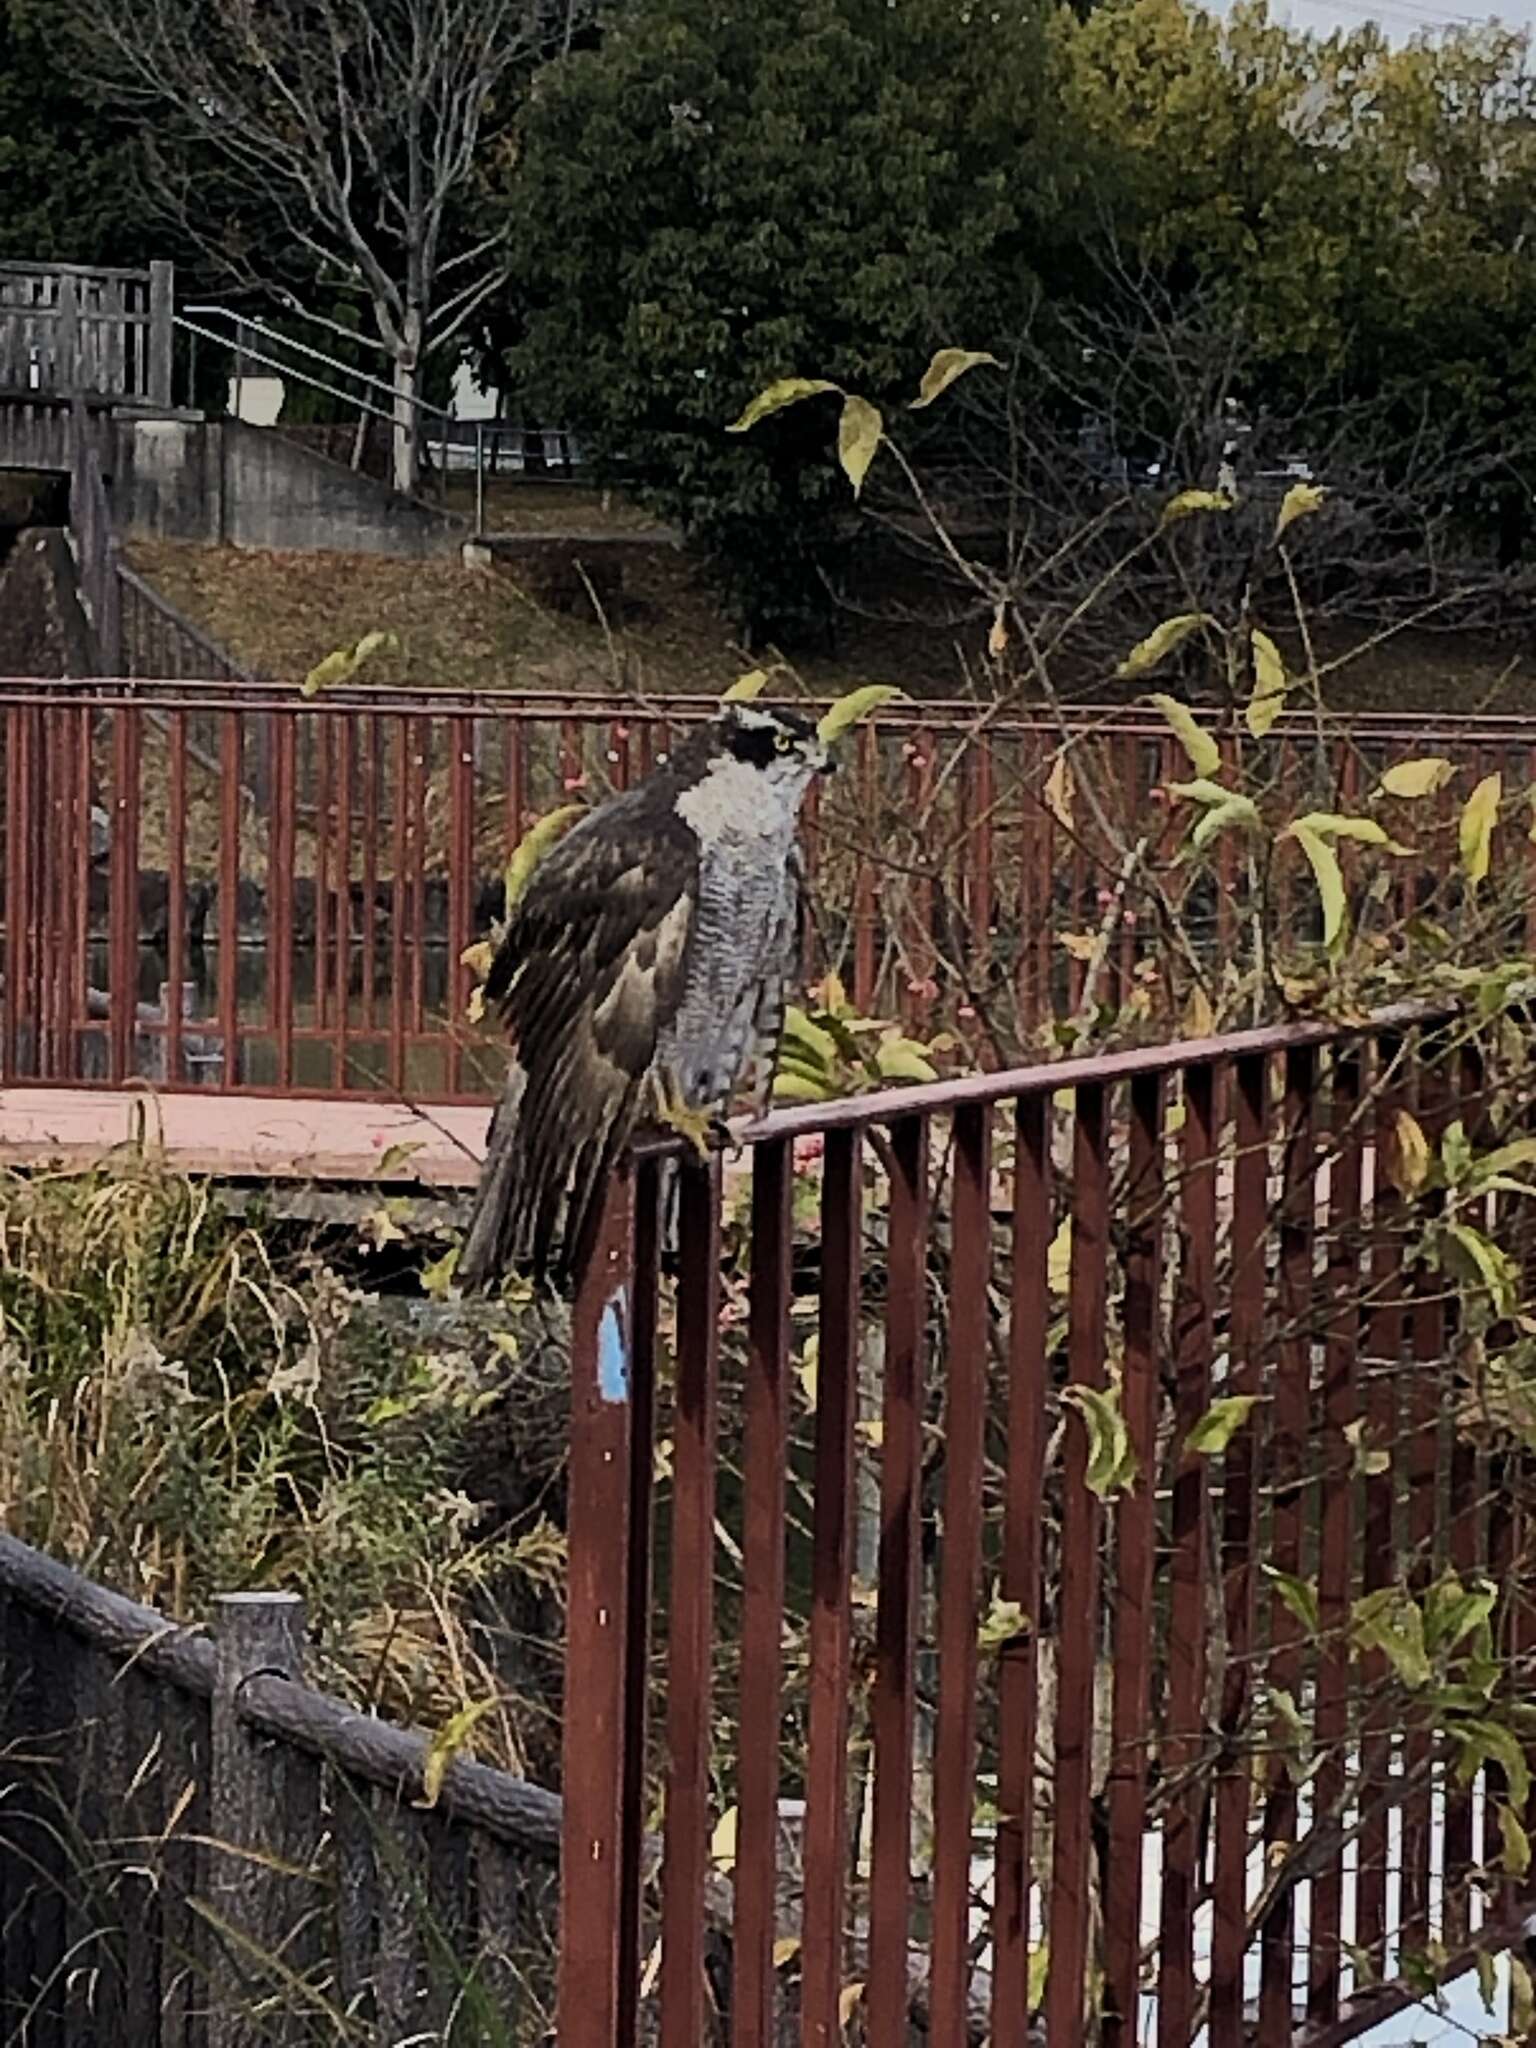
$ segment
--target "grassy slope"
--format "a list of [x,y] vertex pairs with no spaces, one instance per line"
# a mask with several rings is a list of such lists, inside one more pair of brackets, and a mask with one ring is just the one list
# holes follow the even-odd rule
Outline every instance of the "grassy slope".
[[[130,559],[165,595],[247,665],[283,678],[301,676],[324,655],[376,628],[393,629],[402,647],[369,667],[370,681],[561,692],[718,690],[735,674],[765,658],[744,653],[693,565],[682,552],[658,551],[646,564],[641,588],[631,567],[625,615],[606,633],[596,621],[544,611],[523,593],[509,569],[467,570],[454,559],[413,563],[366,555],[242,550],[162,542],[135,542]],[[1406,633],[1371,649],[1332,674],[1327,689],[1336,708],[1439,713],[1536,709],[1536,673],[1530,658],[1466,636]],[[947,626],[910,586],[883,592],[878,602],[895,613],[905,597],[915,617],[909,622],[844,615],[834,656],[803,656],[794,664],[809,689],[829,695],[869,680],[895,681],[916,696],[962,695],[967,658],[974,660],[981,628]],[[1320,637],[1324,660],[1365,639],[1366,634],[1336,630]],[[1091,685],[1081,693],[1101,701],[1109,691]],[[540,500],[536,510],[555,520],[557,508]]]

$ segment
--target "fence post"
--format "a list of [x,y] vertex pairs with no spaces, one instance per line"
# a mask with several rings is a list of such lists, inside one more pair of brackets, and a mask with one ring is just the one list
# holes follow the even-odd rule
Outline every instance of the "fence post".
[[639,1887],[625,1885],[625,1850],[636,1834],[624,1826],[626,1695],[630,1665],[628,1642],[634,1353],[634,1181],[627,1163],[610,1174],[601,1225],[572,1306],[572,1393],[568,1496],[568,1612],[563,1731],[563,1794],[557,2036],[562,2048],[631,2048],[638,1986],[620,1980],[624,1916]]
[[152,404],[169,409],[172,403],[172,386],[174,291],[174,264],[160,259],[150,263],[149,317],[149,339],[147,369],[147,396]]
[[67,395],[82,389],[80,335],[76,279],[72,274],[65,272],[60,274],[54,334],[54,369],[55,387]]
[[216,1662],[212,1702],[209,1795],[208,1902],[217,1923],[211,1949],[209,2048],[254,2048],[271,2037],[253,2008],[252,1989],[263,1981],[259,1958],[280,1950],[292,1919],[294,1877],[284,1868],[291,1832],[285,1797],[286,1779],[279,1746],[252,1730],[242,1718],[240,1695],[245,1682],[259,1675],[302,1681],[305,1622],[303,1599],[294,1593],[218,1595],[213,1602],[212,1634]]

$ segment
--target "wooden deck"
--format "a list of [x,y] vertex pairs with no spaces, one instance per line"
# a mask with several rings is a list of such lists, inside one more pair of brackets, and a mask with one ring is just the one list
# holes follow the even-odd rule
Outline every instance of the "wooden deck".
[[340,1184],[394,1183],[458,1191],[475,1185],[492,1106],[423,1109],[343,1098],[281,1099],[221,1095],[206,1091],[158,1092],[145,1088],[116,1089],[0,1087],[0,1166],[86,1165],[139,1135],[162,1148],[169,1162],[182,1171],[239,1180]]

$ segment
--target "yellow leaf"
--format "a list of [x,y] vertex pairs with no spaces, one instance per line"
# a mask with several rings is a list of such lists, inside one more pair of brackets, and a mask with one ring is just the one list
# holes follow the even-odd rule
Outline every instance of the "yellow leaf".
[[808,1409],[815,1410],[817,1403],[819,1355],[819,1336],[813,1331],[805,1341],[797,1367],[797,1374]]
[[439,1259],[423,1267],[419,1276],[423,1293],[430,1299],[441,1302],[448,1300],[460,1255],[460,1247],[452,1246]]
[[749,701],[756,698],[767,685],[770,679],[767,670],[755,669],[739,676],[721,695],[721,703]]
[[538,820],[524,835],[514,852],[505,872],[504,885],[505,891],[504,918],[510,919],[513,909],[521,899],[537,866],[557,840],[562,837],[585,812],[585,806],[567,804]]
[[466,1020],[475,1025],[483,1020],[486,1011],[485,990],[483,984],[477,984],[472,991],[466,1010]]
[[710,1847],[710,1856],[717,1868],[727,1871],[733,1869],[736,1859],[739,1809],[734,1805],[723,1813],[712,1833]]
[[800,1954],[801,1944],[799,1937],[781,1937],[774,1944],[772,1952],[772,1967],[776,1970],[785,1966]]
[[1263,737],[1271,729],[1283,707],[1288,681],[1282,658],[1273,640],[1256,628],[1251,637],[1255,677],[1253,690],[1246,712],[1246,721],[1253,738]]
[[1185,1440],[1186,1451],[1203,1455],[1225,1452],[1235,1432],[1247,1421],[1260,1397],[1252,1395],[1234,1395],[1216,1399],[1191,1428]]
[[995,614],[988,636],[988,654],[994,660],[999,659],[1006,651],[1008,644],[1008,633],[1001,604]]
[[1002,1597],[994,1592],[987,1612],[978,1625],[977,1645],[980,1652],[987,1653],[1028,1633],[1029,1622],[1019,1601]]
[[1380,786],[1385,795],[1400,799],[1415,800],[1436,792],[1450,780],[1455,772],[1453,763],[1445,757],[1431,756],[1417,758],[1395,764],[1383,773]]
[[1488,875],[1491,857],[1491,839],[1502,795],[1502,777],[1497,772],[1481,778],[1462,810],[1459,828],[1459,840],[1462,862],[1470,888],[1475,889]]
[[497,1697],[493,1694],[480,1700],[467,1704],[441,1725],[433,1736],[423,1768],[423,1795],[416,1805],[428,1810],[436,1805],[446,1770],[453,1759],[464,1747],[476,1724],[497,1706]]
[[807,1074],[794,1072],[781,1066],[775,1074],[772,1091],[775,1101],[791,1103],[809,1103],[830,1100],[835,1090],[831,1079],[817,1079]]
[[810,396],[837,390],[837,386],[827,379],[790,378],[777,380],[769,385],[750,402],[736,420],[727,427],[726,432],[743,433],[767,416]]
[[1423,1186],[1431,1167],[1431,1151],[1427,1138],[1416,1118],[1408,1110],[1400,1109],[1395,1114],[1393,1132],[1394,1142],[1389,1155],[1388,1170],[1392,1182],[1405,1197],[1414,1197]]
[[489,973],[494,957],[494,948],[489,941],[480,941],[464,949],[460,956],[460,964],[472,969],[477,981],[483,982]]
[[831,744],[881,706],[905,694],[899,687],[886,685],[868,685],[852,691],[835,702],[823,715],[818,724],[818,736],[824,744]]
[[1083,933],[1063,933],[1058,935],[1058,942],[1072,959],[1087,964],[1097,956],[1099,942],[1093,934]]
[[1394,845],[1383,827],[1373,819],[1326,813],[1309,813],[1296,821],[1298,825],[1304,827],[1324,839],[1348,839],[1362,843],[1390,848]]
[[840,2026],[846,2028],[863,1998],[865,1987],[863,1982],[851,1982],[843,1987],[839,1995],[838,2014]]
[[308,698],[344,680],[352,674],[354,666],[352,652],[349,648],[333,652],[309,670],[300,686],[302,696]]
[[922,409],[930,405],[963,374],[973,368],[984,365],[1002,368],[1000,360],[988,352],[946,347],[936,352],[922,378],[917,398],[912,401],[909,409]]
[[1202,1039],[1212,1036],[1215,1030],[1215,1010],[1203,985],[1197,984],[1191,991],[1182,1022],[1182,1035],[1186,1038]]
[[1200,725],[1186,706],[1165,693],[1153,693],[1148,700],[1161,714],[1179,739],[1198,778],[1211,778],[1220,770],[1221,758],[1219,745]]
[[857,395],[845,398],[839,425],[839,459],[857,497],[882,438],[883,424],[881,413],[873,404]]
[[1214,623],[1207,614],[1196,612],[1177,615],[1165,620],[1131,650],[1115,671],[1118,678],[1129,678],[1146,672],[1162,661],[1203,624]]
[[1047,1268],[1048,1286],[1053,1294],[1066,1294],[1070,1280],[1072,1229],[1070,1217],[1065,1217],[1055,1233],[1048,1251]]
[[1295,520],[1315,513],[1324,503],[1327,493],[1324,487],[1298,481],[1288,489],[1282,502],[1277,518],[1274,537],[1277,542]]
[[1164,508],[1160,521],[1160,528],[1164,529],[1188,517],[1201,512],[1221,513],[1232,509],[1233,501],[1225,492],[1202,489],[1190,489],[1178,493]]
[[1044,787],[1044,800],[1049,811],[1062,826],[1070,830],[1073,824],[1073,802],[1075,794],[1075,780],[1068,755],[1062,751],[1057,756]]
[[1343,934],[1347,909],[1343,878],[1337,855],[1327,841],[1305,824],[1297,823],[1290,828],[1290,834],[1301,847],[1312,869],[1321,900],[1324,946],[1331,949],[1339,942]]
[[1030,1949],[1028,1957],[1026,1995],[1027,2009],[1034,2013],[1040,2006],[1044,1998],[1049,1968],[1049,1946],[1043,1942],[1037,1947]]

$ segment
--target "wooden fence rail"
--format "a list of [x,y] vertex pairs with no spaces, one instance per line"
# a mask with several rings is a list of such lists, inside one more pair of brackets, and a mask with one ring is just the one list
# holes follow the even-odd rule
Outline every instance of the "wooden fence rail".
[[428,1738],[376,1721],[303,1684],[303,1603],[293,1594],[235,1594],[215,1601],[209,1636],[188,1632],[7,1537],[0,1537],[0,2041],[18,2048],[237,2048],[314,2038],[537,2042],[551,2012],[554,1901],[562,1807],[559,1796],[463,1758],[450,1761],[434,1804],[422,1802]]

